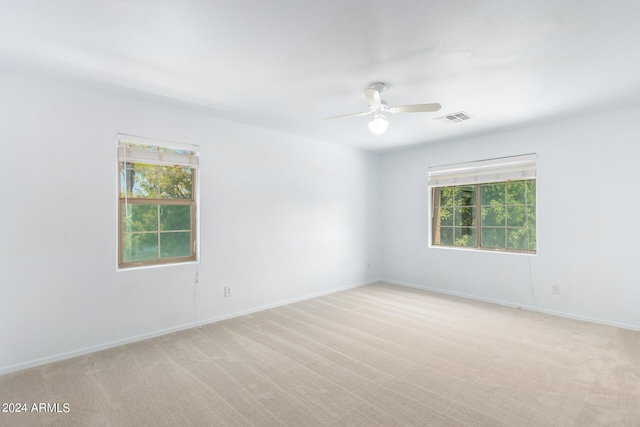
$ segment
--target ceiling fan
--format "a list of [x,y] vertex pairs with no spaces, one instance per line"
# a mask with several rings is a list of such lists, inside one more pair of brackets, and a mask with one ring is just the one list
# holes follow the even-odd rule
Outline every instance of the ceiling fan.
[[377,82],[372,84],[364,90],[365,95],[369,103],[369,111],[329,117],[324,119],[330,119],[357,116],[373,115],[373,119],[369,123],[369,128],[372,133],[377,134],[383,134],[390,125],[384,113],[394,113],[427,112],[433,112],[438,111],[442,106],[438,103],[420,104],[406,105],[390,107],[385,101],[381,100],[380,93],[386,88],[385,84],[381,82]]

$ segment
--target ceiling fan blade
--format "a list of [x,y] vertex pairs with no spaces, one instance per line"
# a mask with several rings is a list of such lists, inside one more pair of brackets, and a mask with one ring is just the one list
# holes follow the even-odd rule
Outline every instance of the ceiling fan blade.
[[382,104],[380,96],[380,92],[378,90],[370,88],[368,88],[363,90],[368,100],[370,106],[374,107],[378,107]]
[[325,120],[331,119],[348,117],[359,116],[368,115],[372,113],[371,111],[367,112],[362,112],[349,114],[343,115],[334,116],[330,117],[326,117]]
[[419,104],[399,106],[392,107],[388,110],[393,113],[399,113],[422,112],[433,112],[438,111],[442,106],[438,103],[432,103],[428,104]]

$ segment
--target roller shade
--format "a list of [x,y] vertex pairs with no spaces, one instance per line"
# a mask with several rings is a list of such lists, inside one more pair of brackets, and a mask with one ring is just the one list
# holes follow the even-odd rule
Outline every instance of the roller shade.
[[435,187],[498,182],[510,180],[536,179],[536,154],[522,155],[455,164],[432,167],[429,167],[428,173],[429,187]]
[[166,166],[178,166],[194,168],[198,168],[198,146],[167,141],[158,140],[123,134],[117,134],[118,146],[118,159],[122,162],[152,164]]

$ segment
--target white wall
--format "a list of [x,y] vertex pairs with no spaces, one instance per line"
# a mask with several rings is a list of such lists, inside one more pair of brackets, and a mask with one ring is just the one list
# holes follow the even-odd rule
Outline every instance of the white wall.
[[[379,155],[221,120],[186,108],[81,82],[55,80],[0,70],[0,183],[0,356],[0,373],[18,369],[184,327],[371,281],[379,276]],[[201,263],[116,272],[116,165],[115,139],[118,132],[196,144],[201,146]],[[223,286],[232,286],[233,298],[223,298]]]
[[[640,204],[631,176],[640,153],[640,106],[489,135],[378,155],[221,120],[183,106],[79,82],[57,80],[0,70],[0,201],[0,374],[77,354],[383,278],[394,282],[640,329],[640,287],[635,275],[640,229],[635,225]],[[116,272],[116,167],[115,134],[119,132],[197,144],[201,146],[201,263]],[[427,166],[536,152],[538,156],[538,256],[448,250],[428,247],[428,209]],[[233,298],[223,298],[223,286],[232,286]],[[551,294],[551,284],[560,284],[560,295]]]
[[[640,330],[640,282],[638,275],[640,228],[637,224],[640,207],[640,195],[633,177],[638,169],[640,154],[640,107],[629,107],[598,114],[456,141],[389,153],[382,158],[382,277],[393,282],[546,311]],[[537,192],[538,256],[533,256],[428,248],[429,206],[426,169],[431,166],[536,152],[538,156]],[[560,295],[551,294],[552,284],[560,284]]]

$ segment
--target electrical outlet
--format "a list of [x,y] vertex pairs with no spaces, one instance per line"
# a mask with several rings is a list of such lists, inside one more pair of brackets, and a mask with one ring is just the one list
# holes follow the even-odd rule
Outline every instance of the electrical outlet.
[[232,292],[231,287],[225,286],[224,289],[224,294],[225,298],[228,298],[232,296]]
[[552,293],[558,295],[560,294],[560,285],[558,284],[553,284],[552,287]]

